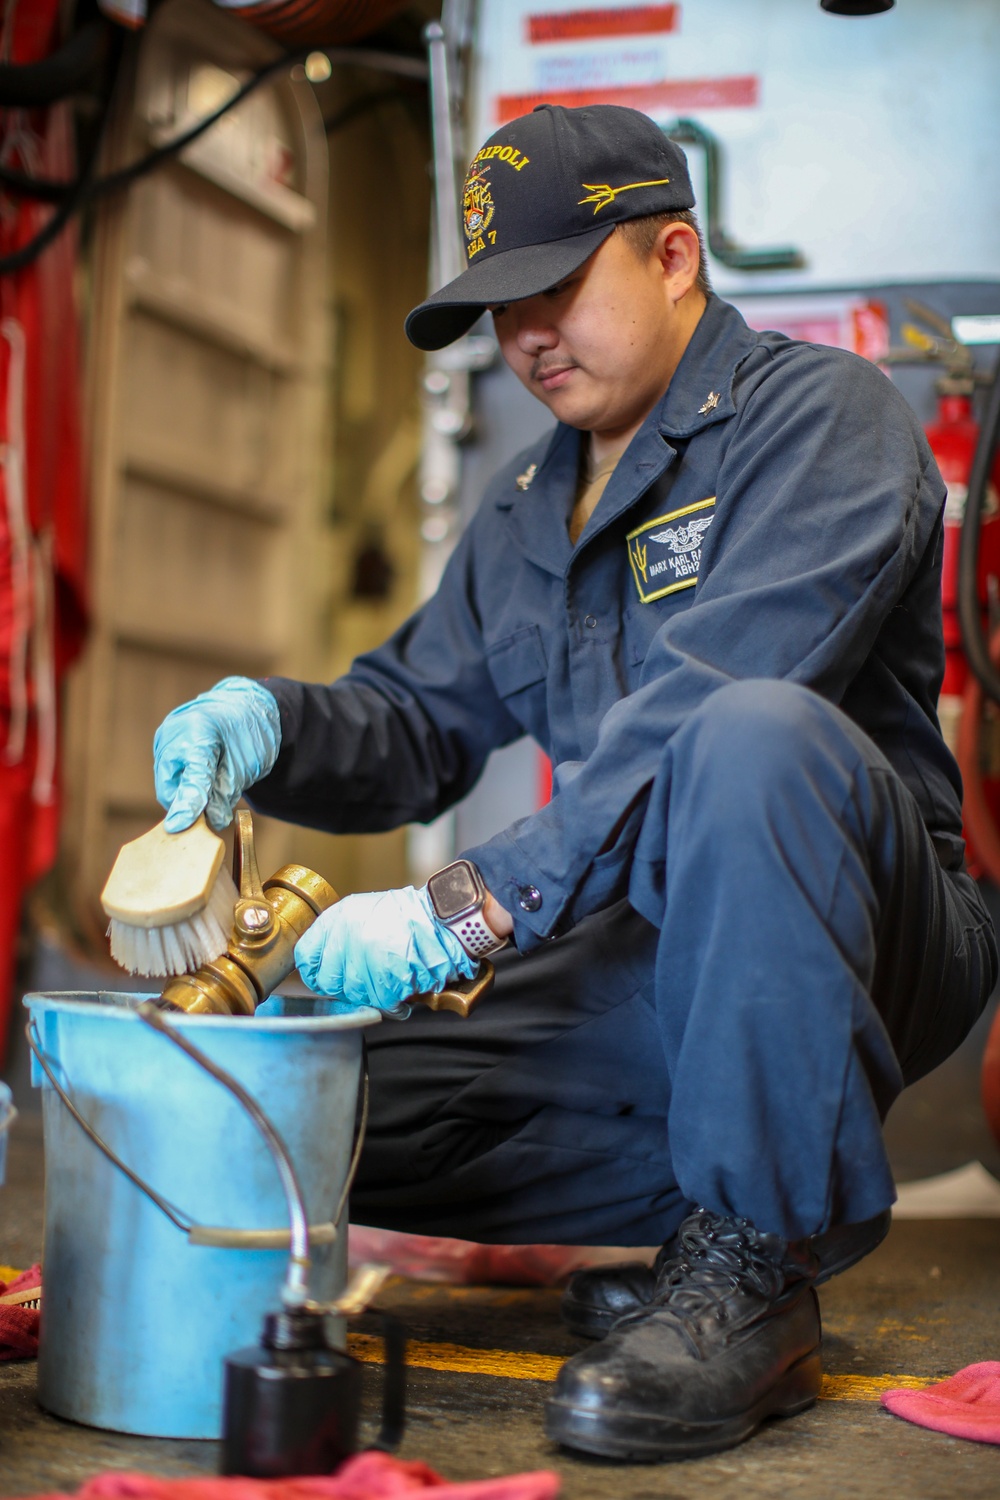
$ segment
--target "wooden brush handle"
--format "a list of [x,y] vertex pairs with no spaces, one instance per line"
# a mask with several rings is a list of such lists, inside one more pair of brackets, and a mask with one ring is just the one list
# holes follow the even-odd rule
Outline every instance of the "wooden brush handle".
[[17,1306],[32,1302],[40,1301],[42,1293],[41,1285],[0,1296],[0,1306]]

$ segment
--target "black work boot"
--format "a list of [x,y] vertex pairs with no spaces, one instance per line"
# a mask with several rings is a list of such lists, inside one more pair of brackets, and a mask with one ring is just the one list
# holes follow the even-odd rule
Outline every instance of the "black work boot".
[[[677,1236],[664,1244],[653,1263],[625,1262],[587,1268],[574,1273],[568,1282],[561,1303],[562,1320],[574,1334],[588,1338],[603,1338],[619,1318],[648,1305],[655,1290],[659,1270],[677,1251]],[[854,1224],[836,1226],[827,1232],[812,1237],[809,1244],[819,1263],[814,1285],[819,1285],[853,1266],[882,1243],[891,1225],[891,1211],[887,1210],[871,1219]]]
[[571,1358],[561,1370],[546,1409],[547,1436],[567,1446],[613,1458],[640,1460],[695,1457],[729,1447],[747,1438],[767,1417],[792,1415],[812,1405],[820,1389],[820,1316],[813,1285],[818,1265],[807,1241],[789,1242],[761,1232],[748,1222],[698,1210],[679,1227],[673,1256],[661,1266],[653,1296],[645,1308],[620,1318],[602,1343]]

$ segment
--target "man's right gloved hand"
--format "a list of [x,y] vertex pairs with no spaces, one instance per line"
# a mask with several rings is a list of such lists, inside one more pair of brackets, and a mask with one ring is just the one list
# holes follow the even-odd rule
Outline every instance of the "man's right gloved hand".
[[178,832],[190,826],[204,810],[213,828],[220,831],[232,821],[233,811],[244,791],[269,773],[277,759],[281,741],[280,714],[275,696],[252,679],[230,676],[205,693],[173,710],[158,728],[154,740],[154,770],[156,798],[167,811],[165,826],[168,832]]

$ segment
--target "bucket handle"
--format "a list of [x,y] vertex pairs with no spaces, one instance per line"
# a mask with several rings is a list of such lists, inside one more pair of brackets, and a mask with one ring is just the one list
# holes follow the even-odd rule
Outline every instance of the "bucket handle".
[[[91,1141],[188,1239],[190,1244],[216,1248],[251,1249],[288,1249],[291,1242],[291,1229],[245,1230],[197,1224],[182,1210],[161,1195],[121,1159],[78,1110],[68,1093],[55,1076],[51,1060],[44,1051],[32,1016],[24,1029],[29,1048],[63,1105]],[[363,1144],[369,1104],[369,1080],[366,1053],[363,1068],[361,1118],[345,1184],[332,1220],[308,1228],[309,1240],[312,1245],[330,1244],[337,1238],[337,1227],[355,1177]]]

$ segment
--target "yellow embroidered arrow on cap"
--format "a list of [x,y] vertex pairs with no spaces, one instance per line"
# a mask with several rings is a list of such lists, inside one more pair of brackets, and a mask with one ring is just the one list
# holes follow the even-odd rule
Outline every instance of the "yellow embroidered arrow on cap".
[[589,196],[577,201],[580,205],[595,202],[594,214],[613,202],[618,194],[638,188],[669,184],[670,178],[650,181],[630,183],[619,187],[613,188],[608,185],[582,184],[588,191]]

